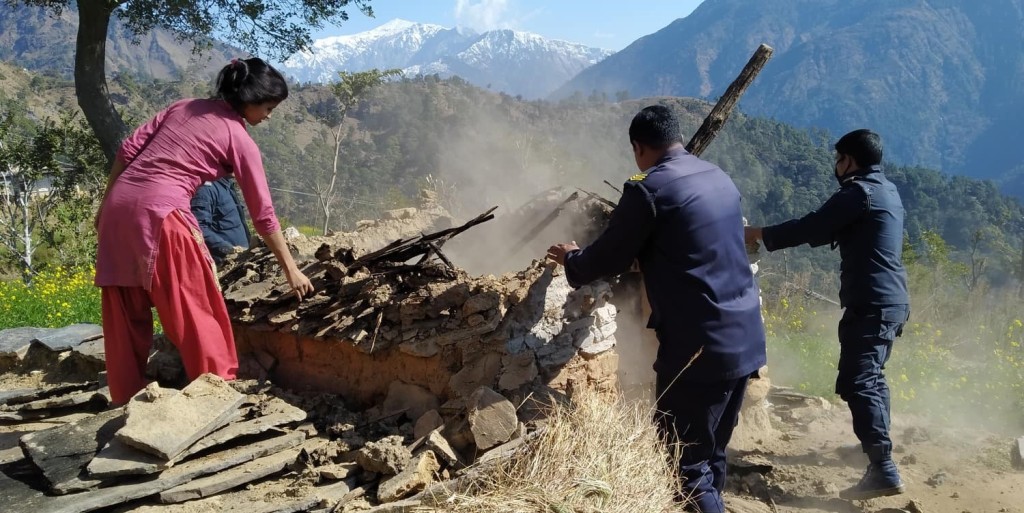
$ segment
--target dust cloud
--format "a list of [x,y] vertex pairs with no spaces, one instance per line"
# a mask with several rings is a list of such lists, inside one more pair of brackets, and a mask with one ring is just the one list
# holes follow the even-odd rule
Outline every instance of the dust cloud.
[[[629,118],[619,119],[615,127],[602,126],[588,134],[586,120],[566,120],[564,129],[572,131],[575,144],[556,146],[545,134],[553,127],[538,127],[499,111],[483,108],[439,145],[440,185],[457,220],[469,218],[492,206],[498,206],[495,219],[463,234],[446,244],[444,250],[458,265],[474,275],[497,275],[522,270],[536,260],[544,259],[548,247],[555,243],[576,241],[583,248],[599,236],[618,197],[618,192],[604,184],[604,179],[617,186],[637,171],[626,141]],[[617,352],[619,356],[618,376],[623,393],[630,398],[650,398],[654,377],[652,366],[657,350],[657,341],[646,327],[638,274],[617,279],[612,302],[617,306]],[[606,153],[612,148],[621,148],[620,156],[603,158],[604,165],[594,167],[595,147]]]

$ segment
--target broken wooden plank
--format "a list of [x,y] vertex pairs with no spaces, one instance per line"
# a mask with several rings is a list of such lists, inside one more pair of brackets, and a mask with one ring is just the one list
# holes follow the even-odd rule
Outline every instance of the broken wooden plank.
[[224,471],[195,480],[159,493],[159,502],[166,504],[176,503],[208,497],[279,472],[295,460],[301,449],[295,448],[262,457]]
[[687,152],[699,157],[717,135],[728,119],[740,98],[770,58],[774,50],[766,44],[761,44],[737,77],[730,85],[686,146]]
[[99,484],[97,480],[89,479],[83,472],[89,462],[106,442],[113,438],[115,432],[124,425],[124,413],[118,409],[106,411],[96,415],[60,426],[27,434],[20,439],[20,445],[26,455],[42,472],[44,477],[49,483],[52,490],[58,493],[66,493],[88,489]]
[[245,401],[245,396],[237,392],[220,377],[210,374],[204,374],[188,385],[179,393],[168,393],[153,383],[131,399],[126,408],[127,418],[125,426],[116,435],[119,441],[168,460],[173,459],[195,442],[228,423],[239,415],[239,406]]
[[264,441],[209,455],[171,468],[148,480],[124,485],[98,489],[73,495],[57,496],[49,496],[37,493],[19,501],[7,504],[4,513],[83,513],[127,502],[159,493],[187,482],[197,477],[227,469],[251,460],[292,448],[302,443],[305,433],[295,432],[281,435]]

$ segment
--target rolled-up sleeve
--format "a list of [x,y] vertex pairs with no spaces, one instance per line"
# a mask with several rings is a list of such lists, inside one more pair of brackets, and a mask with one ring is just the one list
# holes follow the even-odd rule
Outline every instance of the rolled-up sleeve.
[[655,216],[653,203],[646,190],[639,184],[627,182],[620,200],[613,213],[606,229],[594,242],[585,248],[567,253],[565,260],[566,276],[572,287],[579,287],[599,278],[619,274],[628,270],[646,243],[653,229]]
[[861,187],[856,185],[848,185],[836,192],[818,209],[801,218],[788,221],[777,225],[764,227],[762,231],[762,240],[767,250],[771,251],[798,246],[805,243],[815,247],[831,243],[837,233],[862,215],[868,208],[868,197]]
[[235,178],[241,190],[255,228],[258,233],[263,236],[277,232],[281,229],[273,205],[260,152],[256,144],[242,126],[232,130],[231,144],[229,154],[229,163],[233,170]]

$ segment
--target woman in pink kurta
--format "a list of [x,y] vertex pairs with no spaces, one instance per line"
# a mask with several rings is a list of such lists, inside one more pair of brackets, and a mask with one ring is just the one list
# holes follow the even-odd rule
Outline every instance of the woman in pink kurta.
[[299,298],[313,291],[310,282],[298,269],[285,244],[271,200],[259,149],[246,130],[246,121],[253,126],[270,117],[272,110],[289,95],[283,76],[259,58],[232,61],[218,76],[216,98],[180,100],[156,115],[126,139],[117,153],[97,219],[99,241],[95,284],[102,288],[104,334],[109,386],[114,403],[121,405],[145,385],[144,371],[152,340],[151,307],[155,307],[168,338],[178,347],[190,380],[208,371],[233,380],[238,364],[230,322],[199,227],[190,209],[191,198],[200,185],[232,173],[239,184],[255,226],[279,260],[287,280]]

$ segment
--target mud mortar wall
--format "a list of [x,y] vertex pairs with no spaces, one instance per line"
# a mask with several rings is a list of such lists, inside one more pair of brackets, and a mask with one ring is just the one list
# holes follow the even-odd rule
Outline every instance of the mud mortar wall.
[[[573,291],[560,268],[539,262],[523,272],[497,277],[466,278],[432,283],[382,305],[366,316],[379,322],[374,330],[357,330],[357,337],[335,338],[301,334],[296,325],[273,326],[269,321],[234,324],[243,373],[253,378],[261,375],[289,388],[327,391],[340,394],[356,409],[381,404],[394,389],[432,396],[440,403],[467,397],[481,386],[492,388],[513,400],[550,391],[568,392],[583,384],[610,392],[616,388],[615,308],[609,301],[612,289],[602,281]],[[247,318],[243,311],[236,311],[234,318]]]

